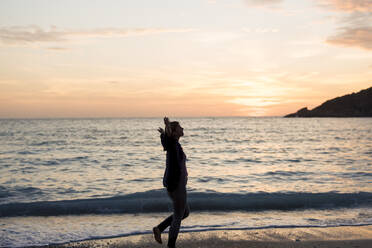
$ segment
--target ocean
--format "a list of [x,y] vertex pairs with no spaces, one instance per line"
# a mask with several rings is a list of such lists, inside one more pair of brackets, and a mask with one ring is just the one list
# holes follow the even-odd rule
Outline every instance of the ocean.
[[[235,230],[290,227],[314,227],[372,225],[372,118],[291,118],[269,117],[237,118],[176,118],[184,128],[185,136],[179,140],[187,156],[188,180],[188,199],[192,213],[182,224],[181,232],[193,232],[215,230]],[[154,226],[171,213],[172,206],[162,185],[165,162],[165,153],[162,148],[157,127],[164,127],[162,118],[102,118],[94,119],[0,119],[0,247],[36,246],[107,237],[116,237],[149,233]]]

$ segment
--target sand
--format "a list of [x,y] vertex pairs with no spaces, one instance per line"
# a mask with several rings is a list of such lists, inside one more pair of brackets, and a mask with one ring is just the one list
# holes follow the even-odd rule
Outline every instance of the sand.
[[[310,248],[322,248],[326,247],[333,248],[372,248],[372,226],[346,226],[344,227],[328,227],[324,228],[320,227],[308,228],[273,228],[253,230],[240,230],[196,232],[184,233],[180,233],[177,245],[178,248],[239,248],[243,247],[260,248],[270,248],[274,247],[283,248],[295,248],[299,247]],[[166,247],[167,234],[163,234],[163,245],[156,243],[151,234],[125,237],[74,242],[62,245],[52,246],[47,246],[60,248],[69,247],[77,247],[81,248],[85,247],[120,248],[120,247],[131,248],[137,247],[156,248]]]

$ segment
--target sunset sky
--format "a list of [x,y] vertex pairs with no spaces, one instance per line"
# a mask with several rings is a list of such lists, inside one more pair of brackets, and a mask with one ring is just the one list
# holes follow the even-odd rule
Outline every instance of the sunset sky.
[[311,109],[328,99],[358,91],[372,86],[372,0],[146,0],[0,0],[0,118],[99,117],[216,116],[281,116],[306,106]]

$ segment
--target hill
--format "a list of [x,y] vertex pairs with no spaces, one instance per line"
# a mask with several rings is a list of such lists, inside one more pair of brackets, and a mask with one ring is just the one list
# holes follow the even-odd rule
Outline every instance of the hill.
[[372,117],[372,87],[371,87],[357,93],[353,93],[332,99],[325,102],[319,106],[311,110],[308,110],[307,107],[301,109],[294,113],[287,115],[283,117]]

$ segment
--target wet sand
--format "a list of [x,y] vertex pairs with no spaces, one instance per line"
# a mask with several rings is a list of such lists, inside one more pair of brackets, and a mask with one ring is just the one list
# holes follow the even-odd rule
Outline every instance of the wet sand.
[[[180,233],[177,244],[177,248],[239,248],[243,247],[262,248],[269,248],[273,247],[284,248],[323,248],[327,247],[332,248],[368,248],[372,247],[372,226],[356,226],[352,227],[348,226],[347,227],[307,228],[273,228],[253,230],[227,230],[200,232]],[[132,248],[137,247],[142,248],[159,247],[166,247],[167,233],[162,235],[163,241],[162,245],[155,242],[152,235],[148,234],[125,237],[74,242],[62,245],[48,246],[61,248],[66,247],[77,247],[81,248],[85,247],[106,248],[112,247],[121,248]]]

